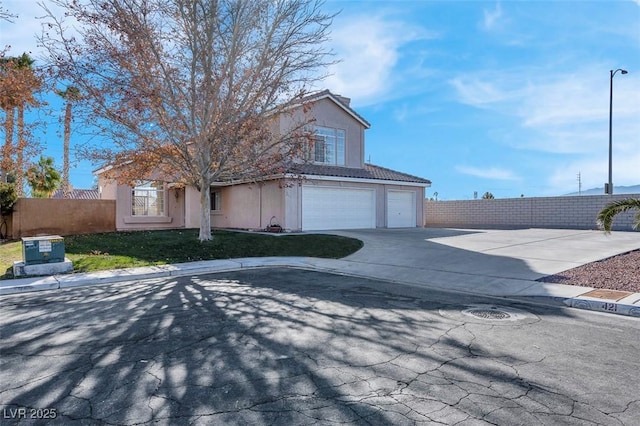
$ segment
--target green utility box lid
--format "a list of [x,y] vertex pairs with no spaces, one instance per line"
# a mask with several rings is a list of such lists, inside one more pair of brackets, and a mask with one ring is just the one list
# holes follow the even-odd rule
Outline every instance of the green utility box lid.
[[25,265],[29,265],[60,262],[64,262],[65,256],[64,239],[60,236],[55,235],[53,236],[27,237],[22,237],[23,258]]

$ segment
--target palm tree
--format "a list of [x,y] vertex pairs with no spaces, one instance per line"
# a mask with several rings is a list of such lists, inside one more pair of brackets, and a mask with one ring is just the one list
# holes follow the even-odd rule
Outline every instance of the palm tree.
[[31,166],[26,173],[27,181],[31,189],[32,196],[38,198],[50,198],[53,193],[58,187],[61,181],[60,173],[55,169],[53,157],[45,157],[41,155],[38,163]]
[[[27,144],[24,117],[25,107],[38,104],[34,94],[42,85],[42,80],[36,74],[33,68],[34,61],[27,53],[23,53],[20,57],[1,58],[0,62],[1,70],[0,84],[2,91],[0,98],[0,107],[6,112],[5,127],[5,141],[2,151],[3,156],[2,169],[2,177],[6,179],[8,172],[14,172],[16,188],[18,196],[24,195],[23,185],[24,153]],[[14,150],[13,144],[14,126],[14,118],[17,110],[17,142]],[[11,157],[15,151],[15,164]]]
[[0,61],[0,109],[4,110],[5,114],[4,126],[5,130],[5,140],[2,150],[2,161],[0,165],[0,181],[7,182],[7,177],[14,167],[12,158],[13,152],[13,142],[15,122],[15,110],[17,103],[13,92],[15,87],[10,59],[2,58]]
[[482,197],[482,199],[493,199],[495,198],[494,195],[490,192],[485,192]]
[[17,104],[17,132],[18,140],[16,148],[16,189],[19,196],[24,195],[24,183],[22,171],[24,168],[24,152],[26,145],[26,140],[24,118],[25,107],[36,103],[34,96],[34,92],[40,87],[40,82],[35,76],[33,69],[34,60],[26,53],[22,53],[24,54],[17,58],[16,64],[18,69],[23,75],[24,82],[26,83]]
[[69,180],[69,149],[72,115],[72,103],[80,98],[80,92],[78,88],[74,86],[68,86],[65,91],[56,91],[57,94],[66,100],[65,110],[64,125],[63,154],[62,186],[63,198],[69,198],[70,190],[71,190]]
[[597,215],[597,222],[599,226],[604,229],[606,233],[610,233],[611,231],[613,219],[618,214],[629,210],[636,209],[637,211],[634,220],[633,229],[638,229],[640,226],[640,199],[636,198],[626,198],[608,203]]

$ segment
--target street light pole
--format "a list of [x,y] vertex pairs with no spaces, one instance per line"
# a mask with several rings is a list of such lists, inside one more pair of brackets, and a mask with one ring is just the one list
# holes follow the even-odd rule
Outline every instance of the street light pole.
[[615,71],[610,69],[610,94],[609,117],[609,154],[608,177],[608,182],[605,186],[605,193],[611,195],[613,194],[612,171],[612,115],[613,93],[613,79],[615,74],[619,71],[623,74],[627,74],[629,71],[622,69],[617,69]]

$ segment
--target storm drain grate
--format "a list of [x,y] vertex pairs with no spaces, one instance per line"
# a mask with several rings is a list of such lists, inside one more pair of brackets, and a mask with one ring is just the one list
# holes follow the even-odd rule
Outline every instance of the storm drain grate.
[[488,309],[484,308],[475,308],[466,310],[462,312],[467,314],[480,319],[497,320],[502,320],[511,318],[510,314],[494,307]]
[[493,326],[506,326],[518,323],[525,323],[529,324],[537,322],[541,319],[534,314],[511,306],[505,306],[493,304],[475,304],[473,305],[467,305],[462,309],[458,306],[456,310],[452,305],[450,309],[440,309],[439,313],[445,317],[464,322],[470,322],[478,324],[489,324]]

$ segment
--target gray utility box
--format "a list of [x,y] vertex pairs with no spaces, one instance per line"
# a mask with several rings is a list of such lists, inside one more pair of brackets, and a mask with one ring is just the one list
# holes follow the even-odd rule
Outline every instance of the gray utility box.
[[65,256],[64,239],[60,236],[54,236],[28,237],[22,238],[23,258],[25,266],[31,265],[64,262],[65,260]]

